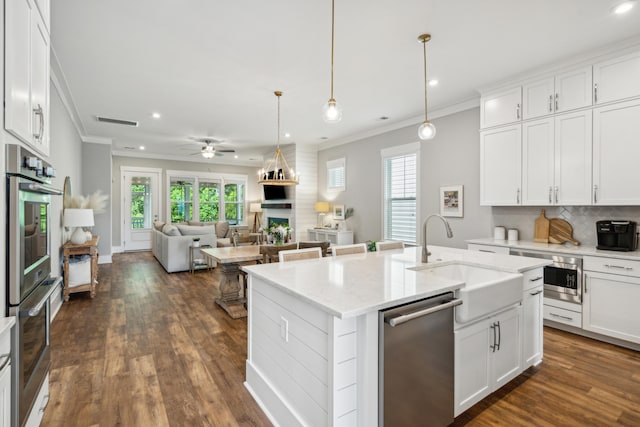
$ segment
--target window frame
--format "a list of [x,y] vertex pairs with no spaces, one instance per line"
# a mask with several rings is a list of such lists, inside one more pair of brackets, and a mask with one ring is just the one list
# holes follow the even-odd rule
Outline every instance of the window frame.
[[218,211],[218,221],[226,221],[225,212],[225,202],[224,189],[226,184],[239,184],[244,186],[243,200],[240,202],[242,206],[242,216],[241,221],[234,225],[246,225],[247,211],[248,176],[243,174],[212,173],[208,172],[189,171],[167,170],[166,175],[167,202],[165,206],[166,213],[166,217],[171,223],[171,204],[170,191],[172,179],[177,179],[193,180],[193,193],[194,197],[192,203],[193,218],[192,221],[200,221],[200,212],[199,193],[200,183],[205,182],[209,183],[213,182],[219,184],[220,193]]
[[421,197],[420,199],[421,190],[420,192],[421,185],[420,154],[421,144],[418,142],[395,146],[380,150],[381,158],[381,212],[381,235],[383,239],[389,239],[385,233],[385,226],[387,219],[385,215],[387,199],[385,197],[385,185],[386,179],[385,162],[389,159],[411,155],[415,155],[416,159],[416,164],[415,169],[416,173],[415,218],[415,241],[410,241],[402,240],[408,245],[420,245],[420,226],[419,219],[421,218],[420,213]]
[[[333,192],[340,192],[346,190],[346,158],[337,158],[339,159],[330,160],[326,162],[326,180],[327,190]],[[334,184],[331,179],[334,175],[331,170],[341,170],[342,180],[342,185]]]

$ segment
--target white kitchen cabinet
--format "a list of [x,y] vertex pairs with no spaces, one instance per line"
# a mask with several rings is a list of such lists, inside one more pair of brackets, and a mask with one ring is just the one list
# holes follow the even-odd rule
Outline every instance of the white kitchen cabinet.
[[[529,367],[537,364],[542,360],[543,348],[543,284],[540,280],[537,286],[523,291],[522,309],[523,313],[522,366],[523,371]],[[540,276],[542,279],[542,273],[540,272]]]
[[521,363],[521,309],[519,305],[509,310],[459,329],[455,331],[455,403],[454,416],[458,415],[514,378],[522,372]]
[[341,231],[329,229],[308,229],[307,232],[309,239],[313,241],[317,241],[321,242],[328,241],[333,245],[341,245],[352,244],[354,243],[353,236],[353,231]]
[[[584,261],[585,279],[583,298],[583,329],[611,337],[635,343],[640,343],[640,312],[637,306],[640,299],[640,273],[637,262],[607,258],[585,257]],[[605,273],[598,271],[603,269],[619,274]]]
[[640,156],[640,144],[638,144],[638,136],[637,126],[640,121],[640,99],[596,108],[593,111],[593,205],[640,205],[640,187],[632,176],[638,166],[637,160]]
[[581,111],[556,116],[523,124],[523,205],[587,205],[591,204],[592,148],[592,124],[591,111]]
[[630,98],[640,96],[640,50],[632,53],[604,61],[594,64],[593,69],[594,104],[597,105]]
[[547,116],[556,113],[565,112],[584,107],[589,107],[592,103],[591,89],[592,85],[592,72],[591,65],[559,74],[553,77],[549,77],[523,85],[523,120]]
[[487,128],[517,122],[521,120],[522,90],[521,86],[491,93],[482,96],[481,103],[481,128]]
[[6,1],[5,9],[5,129],[12,134],[42,154],[49,156],[49,110],[50,42],[48,30],[33,0]]
[[517,124],[481,132],[480,151],[480,205],[521,205],[521,125]]
[[50,16],[50,0],[35,0],[36,5],[39,12],[46,27],[49,28]]

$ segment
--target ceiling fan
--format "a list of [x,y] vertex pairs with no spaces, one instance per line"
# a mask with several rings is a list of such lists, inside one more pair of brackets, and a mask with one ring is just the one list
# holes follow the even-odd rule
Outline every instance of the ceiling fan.
[[219,148],[215,145],[222,143],[222,140],[218,140],[213,138],[205,137],[203,138],[190,138],[193,140],[201,144],[203,144],[199,152],[191,153],[194,155],[201,154],[205,158],[210,159],[215,156],[219,157],[225,155],[222,153],[233,153],[236,151],[234,149],[226,148]]

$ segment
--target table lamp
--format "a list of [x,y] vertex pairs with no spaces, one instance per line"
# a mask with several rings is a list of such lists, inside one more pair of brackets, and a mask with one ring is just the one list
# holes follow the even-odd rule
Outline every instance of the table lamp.
[[84,244],[88,239],[82,227],[90,227],[94,226],[94,220],[93,209],[80,209],[68,208],[64,210],[64,216],[63,225],[66,227],[76,227],[70,239],[73,244]]
[[249,209],[250,213],[254,213],[254,220],[252,232],[257,233],[261,225],[260,217],[259,215],[262,211],[262,207],[260,202],[256,202],[254,203],[250,203],[250,205]]
[[323,228],[324,226],[324,217],[329,211],[329,203],[325,201],[317,201],[315,204],[315,211],[318,213],[317,228]]

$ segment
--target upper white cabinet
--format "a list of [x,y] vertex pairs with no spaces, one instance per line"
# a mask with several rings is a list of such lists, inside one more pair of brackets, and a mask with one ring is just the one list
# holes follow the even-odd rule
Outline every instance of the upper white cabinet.
[[591,105],[592,71],[590,66],[558,74],[554,77],[550,77],[525,84],[523,88],[523,120],[541,117],[556,113],[569,111]]
[[50,0],[35,0],[36,5],[44,23],[47,28],[49,28],[50,16]]
[[598,63],[593,66],[594,94],[594,105],[640,96],[640,51]]
[[521,203],[521,125],[517,124],[481,132],[480,151],[480,205],[517,205]]
[[593,116],[593,203],[599,205],[640,205],[640,186],[632,177],[638,166],[637,161],[640,156],[640,148],[637,127],[640,122],[640,100],[635,100],[594,108]]
[[522,119],[521,111],[522,99],[522,90],[520,85],[518,87],[491,93],[483,96],[481,102],[481,128],[487,128],[517,122]]
[[5,2],[5,129],[12,134],[42,154],[49,156],[49,112],[50,42],[48,30],[33,0],[17,0]]

